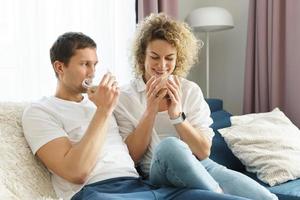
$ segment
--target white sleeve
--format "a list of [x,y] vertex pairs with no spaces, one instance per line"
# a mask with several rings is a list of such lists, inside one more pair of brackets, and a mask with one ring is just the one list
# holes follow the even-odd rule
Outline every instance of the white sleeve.
[[212,139],[214,135],[214,133],[210,126],[213,122],[213,121],[210,116],[211,113],[208,105],[204,98],[201,90],[199,86],[195,85],[194,87],[189,90],[189,94],[187,94],[187,105],[189,106],[186,106],[187,111],[186,115],[187,119],[191,124],[194,127],[198,129],[203,133],[210,139]]
[[62,137],[68,137],[65,131],[64,131],[62,123],[58,122],[55,118],[55,117],[42,108],[37,106],[31,105],[25,109],[23,115],[22,120],[22,124],[24,132],[24,135],[34,155],[38,150],[40,148],[47,143],[57,138]]
[[114,111],[114,115],[116,119],[117,123],[119,127],[120,134],[123,139],[124,142],[128,136],[134,131],[136,127],[134,125],[132,121],[132,116],[124,105],[124,97],[126,100],[126,97],[120,95],[119,102]]

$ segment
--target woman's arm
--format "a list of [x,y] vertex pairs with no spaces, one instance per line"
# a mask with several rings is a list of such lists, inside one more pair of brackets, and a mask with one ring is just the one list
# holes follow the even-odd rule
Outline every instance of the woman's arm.
[[135,163],[137,163],[142,157],[146,151],[151,140],[152,131],[155,119],[156,113],[152,111],[148,111],[146,110],[143,115],[134,131],[126,138],[125,142],[127,145],[130,154]]
[[202,160],[206,158],[210,155],[211,142],[209,138],[203,133],[198,129],[194,128],[186,119],[184,122],[174,125],[175,128],[181,139],[186,143],[187,143],[194,155],[200,160]]
[[160,78],[155,78],[153,75],[148,81],[146,85],[146,89],[147,103],[146,109],[134,131],[126,138],[125,142],[128,146],[129,152],[134,162],[138,162],[142,157],[147,150],[149,145],[151,141],[152,133],[156,115],[159,108],[159,104],[167,93],[167,90],[161,90],[164,85],[163,84]]
[[[203,133],[201,133],[201,130],[194,127],[191,124],[188,120],[186,120],[181,123],[174,125],[177,132],[181,139],[186,143],[187,143],[191,150],[196,156],[197,158],[201,160],[207,158],[210,154],[211,142],[209,138]],[[168,86],[169,90],[168,93],[170,97],[170,102],[168,112],[171,119],[174,119],[180,116],[182,111],[181,104],[182,106],[181,99],[182,98],[181,91],[181,84],[179,78],[176,76],[174,76],[174,81],[169,80],[168,82]],[[201,102],[197,102],[195,103],[199,103]]]

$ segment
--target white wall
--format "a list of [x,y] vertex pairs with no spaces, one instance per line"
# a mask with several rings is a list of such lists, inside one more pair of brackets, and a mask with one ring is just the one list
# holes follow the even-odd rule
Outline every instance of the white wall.
[[[217,6],[225,8],[232,14],[235,26],[233,29],[219,32],[214,32],[210,33],[210,97],[223,99],[224,103],[224,108],[233,114],[237,115],[242,113],[242,112],[244,78],[245,54],[247,34],[248,8],[249,0],[179,0],[179,19],[184,20],[188,14],[188,13],[197,8],[208,6]],[[199,62],[194,67],[187,78],[199,84],[205,96],[206,93],[206,83],[205,60],[205,45],[200,55]],[[195,33],[197,37],[205,41],[205,34],[201,33]]]

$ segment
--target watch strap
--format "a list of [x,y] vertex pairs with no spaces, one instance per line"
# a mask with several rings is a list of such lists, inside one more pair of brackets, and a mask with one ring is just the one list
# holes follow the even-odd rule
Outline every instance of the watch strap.
[[174,119],[170,119],[171,124],[174,125],[179,124],[183,122],[185,122],[183,121],[187,118],[186,117],[184,112],[181,112],[179,116],[180,117],[178,117]]

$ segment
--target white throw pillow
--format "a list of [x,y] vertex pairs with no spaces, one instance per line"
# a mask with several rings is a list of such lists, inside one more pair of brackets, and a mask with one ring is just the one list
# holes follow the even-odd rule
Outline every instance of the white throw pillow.
[[52,186],[50,178],[50,175],[43,165],[33,155],[24,137],[21,122],[23,110],[26,104],[22,103],[0,103],[0,152],[1,156],[0,163],[0,185],[1,183],[0,192],[0,199],[8,199],[25,200],[57,199]]
[[291,180],[296,179],[300,177],[300,131],[277,107],[272,111],[267,113],[251,114],[240,116],[235,116],[231,117],[232,126],[230,127],[218,130],[224,138],[229,147],[232,151],[234,155],[240,159],[242,163],[246,166],[246,170],[250,172],[257,173],[257,177],[264,182],[272,186]]

